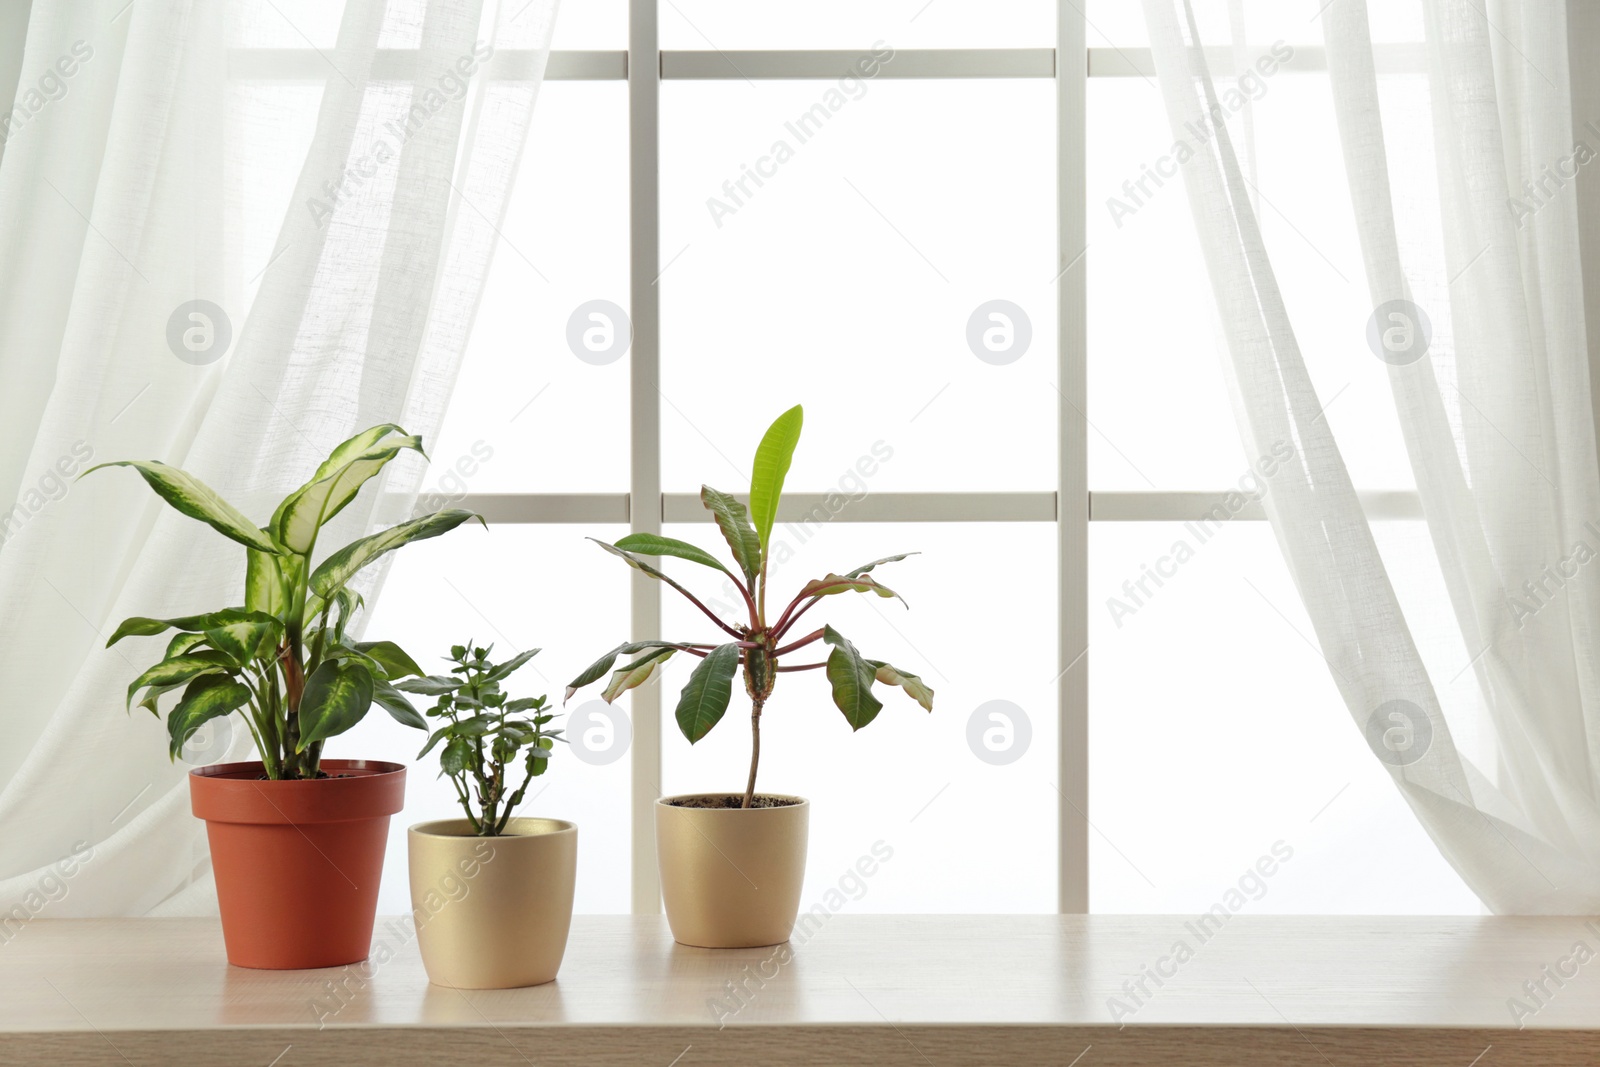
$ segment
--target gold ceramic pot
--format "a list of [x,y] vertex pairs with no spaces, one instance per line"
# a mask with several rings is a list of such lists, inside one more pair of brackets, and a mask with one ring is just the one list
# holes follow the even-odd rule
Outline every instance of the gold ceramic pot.
[[430,980],[437,985],[469,989],[525,987],[555,980],[565,950],[573,906],[578,830],[573,823],[545,818],[512,818],[501,837],[477,837],[466,819],[443,820],[413,825],[408,832],[411,899],[422,959]]
[[699,794],[660,798],[656,804],[657,853],[665,908],[674,938],[685,945],[712,948],[737,948],[775,945],[788,941],[799,909],[807,852],[809,804],[804,798],[767,794],[757,796],[783,802],[780,806],[745,809],[683,806],[680,802],[722,797],[726,794]]

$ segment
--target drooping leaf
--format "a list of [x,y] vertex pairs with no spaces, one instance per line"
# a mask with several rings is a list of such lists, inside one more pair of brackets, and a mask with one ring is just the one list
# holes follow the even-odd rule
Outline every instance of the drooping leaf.
[[873,669],[876,681],[900,687],[926,710],[932,713],[934,693],[918,676],[902,671],[883,661],[866,660]]
[[484,682],[498,682],[508,677],[515,671],[524,665],[542,650],[534,648],[522,652],[497,666],[482,677]]
[[801,434],[803,419],[803,407],[797,405],[779,416],[767,430],[753,458],[750,497],[750,513],[764,553],[769,543],[771,530],[774,524],[785,479]]
[[124,466],[134,468],[160,497],[180,513],[203,522],[232,540],[251,548],[270,553],[281,553],[281,547],[244,515],[203,482],[182,470],[157,461],[122,460],[99,464],[85,471],[84,475],[108,467]]
[[712,650],[695,668],[680,695],[675,715],[681,731],[691,744],[702,738],[721,718],[726,711],[731,697],[732,682],[740,661],[740,649],[736,643],[726,643]]
[[898,594],[867,576],[847,577],[831,573],[822,579],[813,579],[805,585],[797,595],[796,599],[825,596],[846,592],[872,592],[883,598],[900,598]]
[[354,648],[375,660],[390,680],[413,676],[423,676],[423,670],[405,651],[392,641],[355,642]]
[[376,475],[404,449],[422,451],[421,438],[416,436],[387,437],[387,428],[378,427],[386,430],[384,437],[356,450],[352,446],[370,437],[373,431],[368,431],[341,445],[311,480],[285,499],[273,516],[271,530],[274,540],[296,553],[308,556],[314,547],[319,529],[353,500],[366,482]]
[[107,648],[128,636],[152,636],[174,628],[184,631],[200,633],[215,626],[224,625],[235,620],[244,610],[239,608],[230,608],[214,613],[167,619],[159,619],[144,617],[131,617],[123,621],[106,643]]
[[446,740],[452,735],[448,725],[439,729],[432,734],[416,758],[420,760],[441,742]]
[[876,560],[847,572],[844,577],[855,578],[870,572],[879,565],[901,561],[920,552],[911,552],[894,555]]
[[188,682],[201,675],[215,673],[227,673],[232,664],[229,657],[222,653],[213,651],[199,651],[192,654],[168,658],[144,671],[128,686],[125,705],[131,710],[133,699],[139,690],[147,686],[168,689]]
[[685,559],[719,571],[724,574],[732,575],[717,559],[699,547],[680,540],[647,533],[627,535],[616,542],[616,547],[628,551],[647,555],[668,556]]
[[408,678],[394,684],[396,688],[404,692],[428,696],[438,696],[453,693],[465,684],[463,680],[439,675]]
[[602,699],[608,704],[612,703],[623,693],[648,681],[660,666],[675,653],[675,649],[667,648],[654,650],[615,671],[602,694]]
[[754,584],[756,574],[761,570],[762,552],[761,541],[751,523],[745,505],[730,495],[704,485],[701,490],[702,504],[711,512],[748,584]]
[[195,678],[188,684],[183,696],[168,716],[169,754],[172,759],[176,759],[183,747],[199,727],[209,720],[229,713],[245,705],[250,700],[251,692],[247,686],[225,674],[206,674]]
[[642,641],[621,644],[609,651],[592,664],[570,682],[566,691],[564,702],[568,700],[580,689],[604,676],[610,670],[618,655],[630,655],[651,648],[663,647],[668,643],[656,641]]
[[437,537],[472,519],[483,522],[482,517],[463,509],[452,509],[410,520],[351,543],[328,557],[312,574],[310,580],[311,589],[325,600],[363,568],[383,555],[411,542]]
[[330,660],[322,663],[307,679],[299,710],[301,733],[296,751],[304,751],[307,746],[345,732],[357,724],[369,710],[374,701],[374,679],[364,664],[354,660]]
[[874,719],[883,705],[872,695],[871,686],[876,676],[876,669],[862,658],[852,643],[828,625],[824,635],[824,641],[835,648],[827,660],[826,673],[831,685],[834,701],[854,730],[859,730]]
[[374,680],[374,701],[384,708],[394,720],[406,726],[418,729],[427,730],[427,723],[423,717],[402,693],[391,683]]
[[610,553],[623,559],[632,567],[651,577],[663,582],[679,592],[683,596],[691,600],[695,599],[687,589],[658,569],[629,552],[610,544],[591,537],[589,539]]

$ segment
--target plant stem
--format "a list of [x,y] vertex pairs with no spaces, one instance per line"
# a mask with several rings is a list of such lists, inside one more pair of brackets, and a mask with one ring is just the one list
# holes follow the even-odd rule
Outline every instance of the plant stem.
[[747,786],[743,800],[742,808],[748,809],[752,808],[760,753],[760,718],[764,703],[763,699],[753,699],[752,704],[752,758]]

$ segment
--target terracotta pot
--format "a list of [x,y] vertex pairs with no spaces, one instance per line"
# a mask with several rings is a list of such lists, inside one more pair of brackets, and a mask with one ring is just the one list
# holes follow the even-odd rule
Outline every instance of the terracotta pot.
[[798,913],[807,853],[809,804],[804,798],[758,793],[758,797],[785,802],[781,806],[745,809],[685,807],[675,802],[727,796],[723,794],[699,794],[660,798],[655,805],[657,849],[664,904],[674,939],[686,945],[711,948],[736,948],[774,945],[788,941]]
[[324,759],[320,765],[329,778],[299,781],[266,781],[260,762],[219,764],[190,771],[191,798],[193,814],[206,821],[228,959],[235,966],[269,969],[296,969],[340,966],[364,960],[369,953],[390,817],[404,806],[405,767],[394,763]]
[[466,819],[443,820],[413,825],[408,833],[411,898],[421,954],[430,981],[441,986],[472,989],[511,988],[543,984],[555,980],[566,948],[573,906],[577,850],[577,827],[571,822],[541,818],[512,818],[500,837],[478,837]]

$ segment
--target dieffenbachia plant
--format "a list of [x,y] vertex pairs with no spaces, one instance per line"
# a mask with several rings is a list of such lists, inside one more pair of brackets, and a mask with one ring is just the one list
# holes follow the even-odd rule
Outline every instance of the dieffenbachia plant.
[[[521,803],[533,778],[544,774],[556,740],[563,740],[562,730],[546,728],[555,716],[547,710],[546,696],[509,698],[501,683],[538,653],[538,649],[527,650],[498,665],[489,659],[490,648],[476,647],[471,642],[451,647],[449,674],[406,679],[397,686],[407,692],[438,697],[436,704],[425,713],[438,724],[419,755],[419,760],[443,742],[440,754],[441,776],[450,778],[470,825],[478,836],[502,835],[516,807]],[[516,786],[511,768],[520,760],[523,764],[521,784]]]
[[[608,702],[649,680],[677,651],[700,658],[681,693],[675,715],[680,729],[692,745],[719,723],[730,703],[733,677],[741,668],[751,704],[752,758],[742,807],[752,806],[760,754],[760,719],[779,673],[825,669],[834,700],[854,731],[873,721],[883,704],[871,692],[874,681],[898,686],[931,713],[934,692],[916,676],[860,654],[851,642],[828,625],[786,641],[799,619],[825,596],[856,591],[894,599],[899,595],[867,575],[880,565],[900,561],[912,553],[885,557],[841,574],[810,580],[774,618],[767,611],[769,547],[783,486],[802,427],[803,409],[798,405],[782,414],[767,430],[754,456],[748,508],[730,495],[702,485],[701,502],[711,512],[732,554],[738,573],[728,570],[715,556],[692,544],[653,534],[632,534],[612,544],[595,542],[641,572],[674,588],[732,639],[716,644],[651,640],[621,644],[604,655],[570,683],[566,697],[603,677],[619,656],[639,656],[614,671],[601,697]],[[643,556],[673,556],[722,572],[742,596],[748,619],[734,626],[726,622],[678,582],[644,560]],[[779,662],[820,640],[833,648],[825,661],[791,665]]]
[[122,621],[107,643],[176,630],[161,661],[139,675],[126,690],[130,711],[134,700],[160,718],[160,698],[181,688],[179,701],[166,713],[172,757],[206,721],[241,711],[270,780],[318,778],[323,742],[354,727],[377,702],[402,724],[426,730],[426,722],[393,682],[424,672],[393,641],[350,642],[345,631],[363,599],[347,585],[362,568],[404,544],[437,536],[479,516],[459,508],[418,517],[350,543],[312,565],[320,529],[356,497],[362,486],[405,449],[422,453],[421,439],[390,423],[370,428],[337,446],[309,481],[281,501],[267,526],[259,527],[196,477],[158,461],[115,461],[91,468],[126,466],[136,469],[157,495],[179,512],[204,523],[247,549],[244,605],[172,619],[134,617]]

